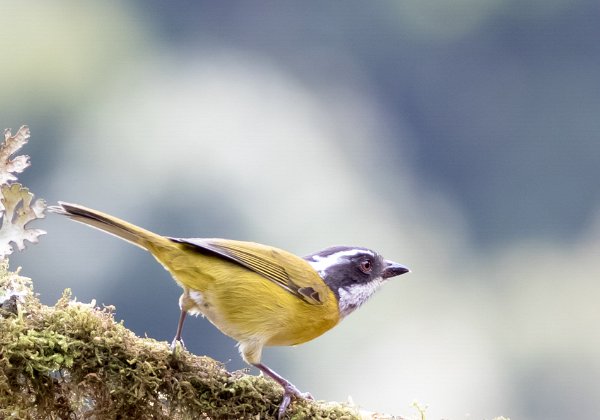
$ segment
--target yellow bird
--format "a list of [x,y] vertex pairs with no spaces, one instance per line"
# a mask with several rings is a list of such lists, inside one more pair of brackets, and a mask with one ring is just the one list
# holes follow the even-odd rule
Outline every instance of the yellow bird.
[[258,243],[209,238],[175,238],[159,235],[107,214],[78,205],[60,202],[49,210],[114,235],[148,251],[169,271],[174,279],[184,289],[179,301],[181,314],[172,347],[182,341],[181,334],[186,314],[201,314],[222,332],[239,342],[239,350],[244,361],[256,367],[284,387],[284,396],[278,412],[278,418],[282,419],[292,398],[313,398],[308,394],[302,393],[291,383],[262,363],[261,358],[263,346],[291,346],[309,341],[329,330],[366,301],[387,279],[409,272],[405,266],[384,259],[381,255],[367,248],[340,246],[331,247],[302,258],[286,251]]

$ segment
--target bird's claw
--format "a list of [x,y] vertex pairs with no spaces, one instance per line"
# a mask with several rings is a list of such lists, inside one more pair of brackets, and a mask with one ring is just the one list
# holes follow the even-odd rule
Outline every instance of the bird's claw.
[[314,400],[313,396],[309,392],[303,393],[301,392],[293,385],[289,383],[284,386],[284,392],[283,399],[278,411],[278,420],[282,420],[284,417],[288,407],[291,402],[292,398],[304,400]]
[[184,350],[186,349],[184,342],[181,338],[174,338],[169,347],[174,356],[175,355],[177,350],[178,345],[178,343],[182,350]]

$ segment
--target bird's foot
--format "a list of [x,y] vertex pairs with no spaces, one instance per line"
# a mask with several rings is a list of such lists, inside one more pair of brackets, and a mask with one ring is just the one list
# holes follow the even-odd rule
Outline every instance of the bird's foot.
[[180,338],[175,337],[172,341],[169,347],[171,351],[173,354],[174,355],[175,355],[179,346],[182,349],[180,350],[186,350],[186,348],[183,340]]
[[259,369],[263,374],[267,375],[277,382],[284,389],[283,399],[278,410],[278,420],[282,420],[284,418],[286,411],[292,400],[292,398],[304,400],[313,400],[312,394],[306,393],[302,393],[291,383],[271,369],[265,365],[260,363],[252,364]]
[[292,384],[288,382],[283,385],[284,391],[283,399],[278,411],[278,420],[282,420],[284,417],[288,407],[292,400],[292,398],[306,400],[312,400],[314,399],[310,393],[302,393]]

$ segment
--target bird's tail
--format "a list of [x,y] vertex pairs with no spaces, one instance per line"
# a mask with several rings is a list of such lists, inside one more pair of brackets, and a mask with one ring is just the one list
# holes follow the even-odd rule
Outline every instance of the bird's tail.
[[173,242],[163,236],[154,233],[110,215],[78,205],[59,201],[57,206],[49,206],[48,211],[64,215],[76,221],[96,228],[120,238],[149,251],[153,252],[156,248],[173,247]]

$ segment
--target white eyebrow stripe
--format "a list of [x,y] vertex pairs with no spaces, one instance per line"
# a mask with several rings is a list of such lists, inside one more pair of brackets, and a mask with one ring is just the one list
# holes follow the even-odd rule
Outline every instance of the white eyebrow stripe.
[[308,261],[315,270],[322,276],[325,271],[330,267],[334,265],[339,262],[342,258],[354,256],[358,254],[363,254],[367,253],[373,257],[376,257],[370,250],[364,249],[350,249],[336,252],[327,256],[323,257],[319,255],[313,255],[309,261]]

